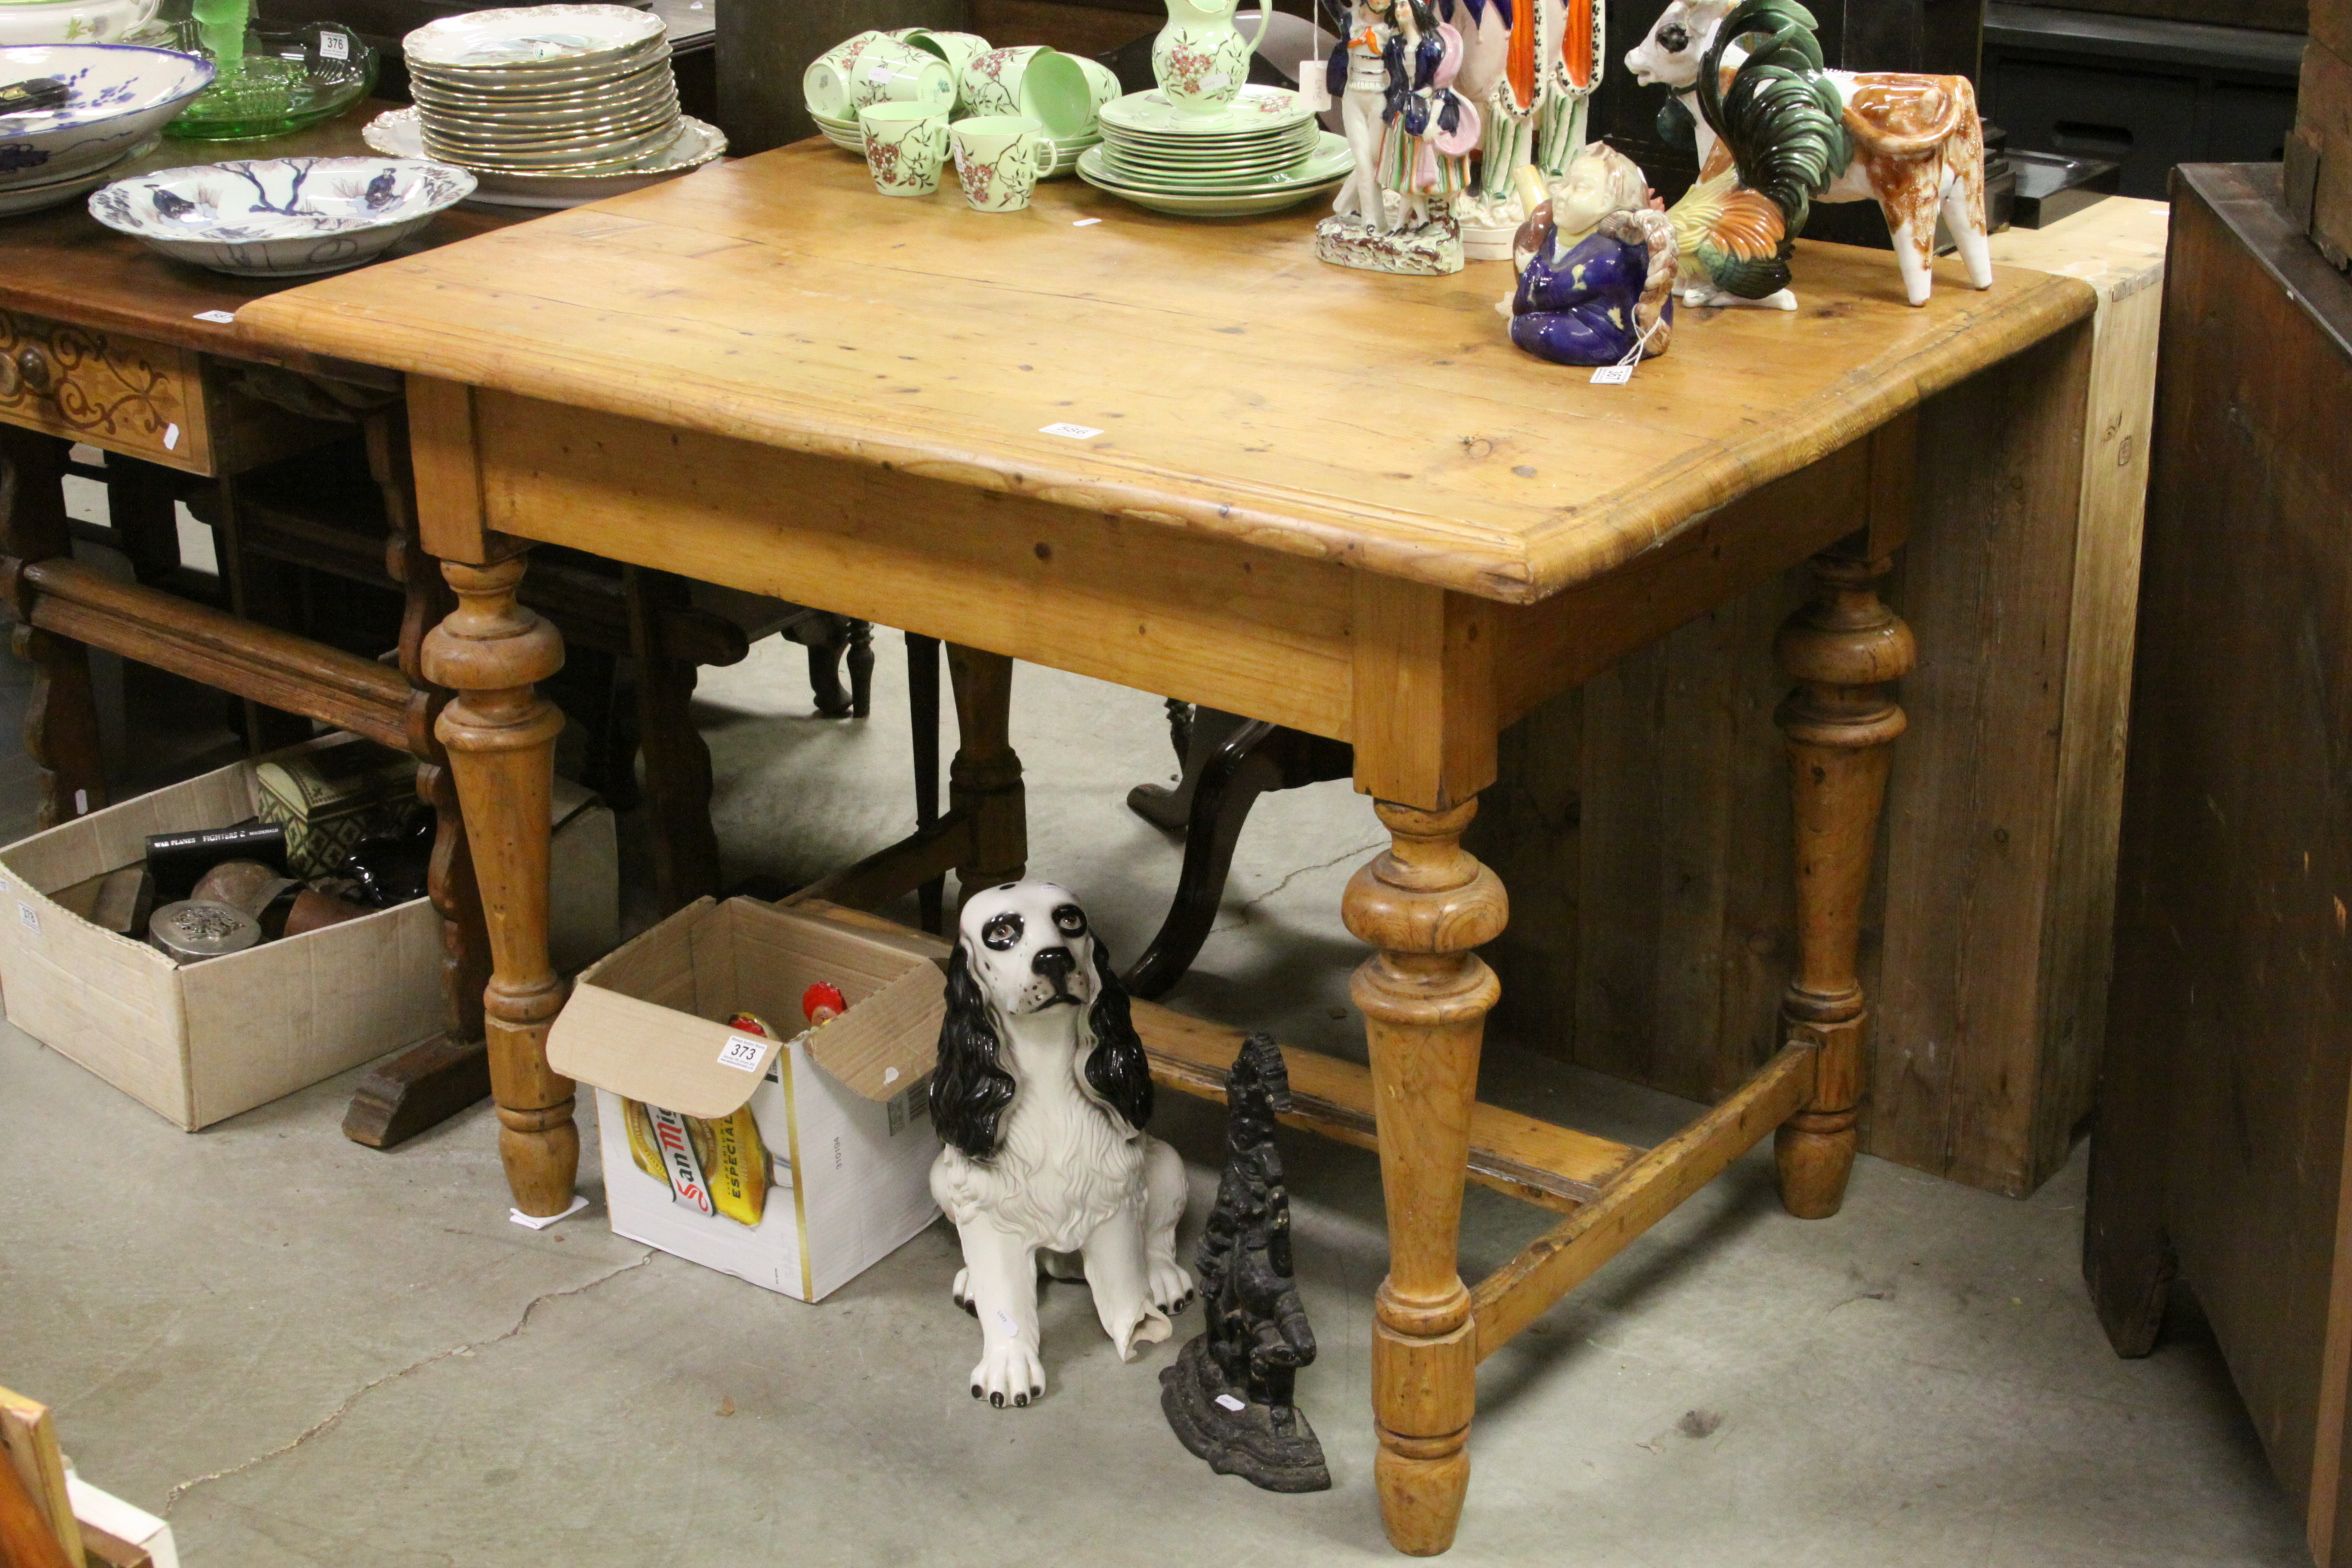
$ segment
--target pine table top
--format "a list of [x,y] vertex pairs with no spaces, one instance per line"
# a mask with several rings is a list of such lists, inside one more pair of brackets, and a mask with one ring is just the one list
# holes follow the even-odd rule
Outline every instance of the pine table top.
[[1149,214],[1071,180],[1044,184],[1025,213],[975,215],[947,182],[927,201],[876,196],[861,162],[814,140],[256,300],[239,312],[239,328],[263,341],[473,386],[1008,492],[1512,602],[1535,601],[1623,566],[1704,514],[1859,438],[1930,396],[2090,315],[2095,293],[2079,280],[2011,268],[1979,294],[1945,261],[1930,305],[1910,309],[1888,253],[1806,244],[1795,264],[1801,311],[1684,312],[1670,352],[1617,388],[1522,354],[1508,343],[1497,307],[1511,284],[1508,265],[1478,262],[1451,278],[1397,278],[1319,264],[1310,237],[1320,202],[1272,218],[1199,222]]

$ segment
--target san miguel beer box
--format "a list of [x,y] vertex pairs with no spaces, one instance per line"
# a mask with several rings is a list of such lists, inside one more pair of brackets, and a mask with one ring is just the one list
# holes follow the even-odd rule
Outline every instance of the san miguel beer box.
[[[597,1090],[599,1144],[610,1225],[615,1232],[804,1301],[819,1300],[913,1237],[936,1216],[927,1176],[940,1147],[928,1115],[928,1085],[944,1007],[941,969],[912,943],[744,898],[721,902],[703,898],[583,972],[548,1039],[550,1065]],[[802,997],[817,985],[836,987],[847,1008],[827,1023],[806,1027]]]

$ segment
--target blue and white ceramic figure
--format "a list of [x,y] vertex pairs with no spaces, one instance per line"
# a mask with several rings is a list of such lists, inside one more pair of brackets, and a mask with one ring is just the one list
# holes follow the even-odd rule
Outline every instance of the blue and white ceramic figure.
[[104,226],[135,236],[166,255],[230,274],[271,278],[331,272],[374,260],[475,191],[475,178],[463,169],[433,162],[369,157],[241,160],[162,171],[117,181],[91,196],[88,210]]
[[0,47],[0,83],[55,77],[67,84],[68,101],[59,108],[0,117],[0,186],[58,180],[117,161],[176,115],[214,79],[213,63],[169,50],[117,44]]

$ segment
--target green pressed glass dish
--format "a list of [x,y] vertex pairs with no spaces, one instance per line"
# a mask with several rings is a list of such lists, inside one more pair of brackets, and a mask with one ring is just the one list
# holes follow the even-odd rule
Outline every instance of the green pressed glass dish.
[[[221,76],[164,129],[169,138],[207,141],[247,141],[287,134],[338,115],[369,94],[378,76],[378,55],[355,33],[341,25],[316,23],[289,30],[247,28],[242,62],[221,62]],[[194,21],[155,24],[136,40],[211,58],[197,41]]]

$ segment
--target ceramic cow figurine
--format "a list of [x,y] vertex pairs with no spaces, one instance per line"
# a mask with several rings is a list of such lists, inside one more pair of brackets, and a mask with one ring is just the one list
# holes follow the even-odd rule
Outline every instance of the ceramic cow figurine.
[[1682,238],[1686,304],[1759,303],[1794,309],[1786,293],[1787,257],[1813,201],[1874,200],[1886,215],[1909,302],[1922,306],[1930,297],[1938,215],[1948,223],[1973,286],[1988,289],[1992,281],[1986,222],[1983,137],[1972,85],[1962,76],[1845,72],[1824,69],[1811,14],[1793,0],[1675,0],[1625,63],[1640,83],[1667,86],[1695,135],[1702,178],[1673,214]]

